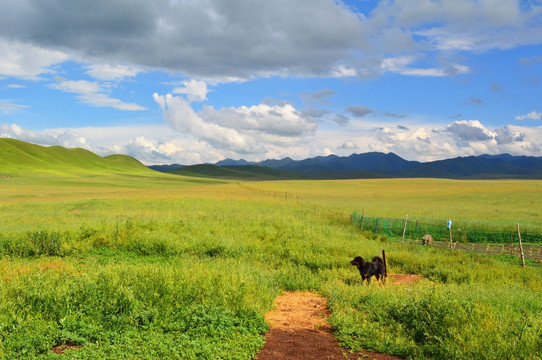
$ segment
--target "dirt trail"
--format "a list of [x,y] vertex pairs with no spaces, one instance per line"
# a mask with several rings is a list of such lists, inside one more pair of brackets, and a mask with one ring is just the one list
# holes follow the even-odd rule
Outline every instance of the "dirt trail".
[[307,292],[285,292],[282,296],[278,297],[274,303],[276,310],[269,312],[266,316],[266,320],[270,325],[270,331],[266,336],[266,343],[262,350],[254,359],[259,360],[333,360],[360,359],[397,360],[402,358],[389,355],[370,352],[351,353],[339,347],[338,342],[331,333],[331,328],[327,321],[330,312],[327,307],[326,299],[316,294]]

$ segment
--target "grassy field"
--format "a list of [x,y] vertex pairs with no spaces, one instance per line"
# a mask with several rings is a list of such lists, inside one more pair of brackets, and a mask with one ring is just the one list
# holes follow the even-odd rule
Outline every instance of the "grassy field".
[[[333,331],[348,349],[364,348],[414,359],[542,359],[542,268],[532,264],[524,270],[518,263],[488,257],[390,242],[383,237],[364,235],[348,223],[353,209],[399,216],[441,217],[460,216],[492,222],[528,223],[536,227],[541,208],[541,181],[362,180],[356,181],[291,181],[246,183],[249,187],[294,193],[312,203],[261,194],[231,183],[144,172],[70,177],[63,173],[44,176],[0,178],[0,358],[79,359],[251,359],[263,344],[262,336],[267,330],[263,315],[271,308],[273,299],[285,290],[311,290],[327,296],[332,312]],[[358,271],[348,263],[356,255],[371,257],[386,249],[390,273],[421,273],[426,278],[416,284],[361,287]],[[53,346],[69,345],[63,356],[52,352]]]
[[370,179],[366,180],[302,181],[263,182],[250,184],[252,188],[286,192],[297,195],[307,201],[319,205],[323,204],[328,208],[348,214],[355,210],[361,213],[363,209],[368,216],[377,217],[404,218],[407,214],[411,220],[440,219],[445,220],[449,218],[496,228],[514,229],[518,222],[522,227],[542,232],[542,223],[539,218],[542,213],[542,181],[534,180],[458,180],[436,179]]

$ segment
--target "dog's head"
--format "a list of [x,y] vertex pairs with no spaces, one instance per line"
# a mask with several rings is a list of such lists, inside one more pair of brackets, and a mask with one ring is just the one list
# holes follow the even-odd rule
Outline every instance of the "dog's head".
[[351,262],[351,264],[356,266],[358,267],[362,266],[362,265],[365,261],[362,257],[358,256],[356,256]]

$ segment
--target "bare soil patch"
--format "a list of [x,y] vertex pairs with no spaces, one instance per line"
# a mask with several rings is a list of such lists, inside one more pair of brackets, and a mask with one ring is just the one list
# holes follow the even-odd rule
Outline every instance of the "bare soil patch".
[[423,279],[423,276],[415,274],[388,274],[388,276],[387,281],[397,285],[406,284],[412,283],[420,280]]
[[82,346],[76,345],[66,344],[62,344],[64,345],[60,345],[52,347],[51,349],[54,353],[59,354],[64,354],[65,351],[69,349],[72,349],[77,350],[82,348]]
[[285,292],[282,296],[278,297],[274,303],[276,309],[268,313],[265,318],[270,325],[270,331],[266,336],[266,342],[260,353],[254,358],[258,360],[274,360],[278,359],[285,360],[289,359],[296,360],[302,359],[309,360],[335,360],[358,359],[394,360],[402,358],[389,355],[363,351],[358,353],[351,353],[339,347],[339,343],[334,337],[327,319],[331,313],[327,307],[326,299],[316,294],[307,292]]

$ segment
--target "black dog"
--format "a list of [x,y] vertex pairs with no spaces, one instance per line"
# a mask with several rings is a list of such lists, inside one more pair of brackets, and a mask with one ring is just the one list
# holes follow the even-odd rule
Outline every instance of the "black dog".
[[372,262],[366,262],[362,257],[358,256],[351,261],[351,264],[357,267],[361,275],[362,281],[367,280],[367,285],[370,285],[370,281],[372,276],[374,275],[377,281],[384,285],[382,281],[384,279],[385,271],[385,267],[383,261],[380,257],[376,256],[372,259]]

